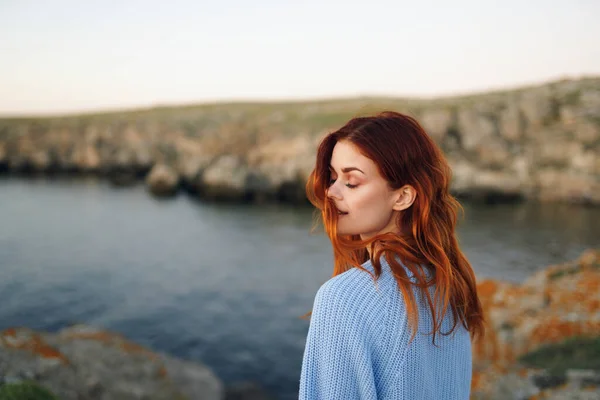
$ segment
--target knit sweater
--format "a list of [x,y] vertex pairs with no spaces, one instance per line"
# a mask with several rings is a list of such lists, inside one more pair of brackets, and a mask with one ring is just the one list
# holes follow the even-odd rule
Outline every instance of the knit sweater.
[[[465,400],[469,398],[472,370],[471,345],[469,333],[459,322],[451,335],[436,334],[434,347],[431,334],[433,325],[431,315],[425,299],[417,294],[420,289],[413,287],[419,315],[418,333],[409,344],[412,332],[408,322],[407,307],[387,261],[382,257],[382,274],[375,283],[371,275],[357,268],[353,268],[330,279],[321,286],[315,297],[303,359],[299,391],[299,400],[348,400],[403,399],[408,400],[431,399]],[[448,332],[452,326],[452,314],[449,308],[442,322],[442,332]],[[369,260],[362,265],[367,270],[374,272],[373,264]],[[412,278],[412,274],[405,267],[408,276]],[[430,292],[433,296],[433,286]]]

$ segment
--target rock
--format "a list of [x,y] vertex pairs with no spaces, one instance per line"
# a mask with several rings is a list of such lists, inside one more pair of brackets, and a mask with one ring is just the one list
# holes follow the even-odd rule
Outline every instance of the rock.
[[119,148],[121,149],[116,149],[115,154],[108,158],[105,166],[106,174],[112,184],[116,186],[130,186],[136,183],[140,177],[146,176],[149,166],[138,164],[136,154],[134,150],[130,148]]
[[0,366],[5,377],[22,377],[27,374],[26,379],[32,380],[51,391],[62,400],[91,399],[134,399],[163,400],[182,399],[221,400],[224,395],[223,385],[213,373],[203,365],[173,358],[167,355],[154,352],[128,340],[120,335],[85,325],[77,325],[62,330],[57,333],[37,332],[24,328],[12,328],[0,332]]
[[475,150],[484,143],[489,143],[494,140],[497,131],[495,123],[490,117],[479,114],[477,111],[469,109],[461,109],[458,114],[458,129],[461,139],[461,148],[468,152]]
[[236,156],[226,155],[219,158],[205,170],[202,176],[202,186],[201,190],[202,196],[209,199],[224,200],[243,200],[247,194],[247,189],[246,184],[249,173],[248,167],[242,163],[242,161]]
[[587,203],[596,204],[600,204],[600,182],[592,176],[587,174],[566,172],[556,168],[545,168],[538,170],[534,177],[536,186],[538,187],[537,198],[545,200],[558,196],[566,200],[573,202]]
[[506,109],[503,110],[500,115],[500,134],[506,139],[513,142],[518,141],[523,137],[525,126],[524,116],[516,103],[512,102],[507,105]]
[[72,158],[72,162],[79,170],[84,171],[91,172],[100,170],[101,165],[101,161],[100,156],[96,148],[90,145],[86,145],[78,147],[73,151]]
[[43,150],[39,150],[34,153],[30,156],[30,161],[31,165],[35,171],[45,171],[49,169],[51,162],[50,156],[47,152]]
[[575,160],[580,157],[584,150],[582,145],[583,144],[566,140],[557,140],[551,143],[542,140],[537,147],[537,160],[536,164],[540,167],[553,167],[557,169],[564,170],[569,164],[571,160]]
[[564,384],[567,380],[565,376],[551,375],[545,371],[540,374],[534,375],[531,379],[534,385],[539,389],[544,390],[550,388],[555,388],[559,386]]
[[273,398],[267,394],[265,390],[261,388],[258,384],[251,382],[244,382],[233,385],[230,387],[226,388],[225,395],[225,400],[272,400]]
[[158,197],[171,196],[177,193],[179,182],[179,177],[176,171],[172,168],[166,165],[155,165],[147,176],[146,181],[147,186],[151,193]]
[[580,143],[584,145],[591,145],[597,142],[600,138],[600,128],[597,123],[591,121],[586,120],[577,123],[573,128],[574,135],[576,140]]
[[196,195],[200,190],[202,186],[202,176],[207,166],[211,164],[212,160],[212,157],[201,153],[183,155],[178,161],[177,172],[180,176],[182,186],[189,192]]
[[522,185],[523,179],[519,178],[519,174],[489,170],[478,170],[477,167],[466,161],[451,164],[454,175],[451,190],[459,196],[489,203],[498,201],[519,200],[523,197],[523,189]]
[[550,88],[546,86],[543,86],[529,91],[525,91],[521,96],[519,100],[519,106],[523,113],[530,133],[534,129],[538,129],[543,126],[548,124],[559,117],[554,98],[552,96],[552,92]]
[[255,181],[250,185],[254,193],[261,193],[268,198],[275,197],[280,201],[299,204],[307,201],[304,186],[313,167],[316,157],[316,144],[306,137],[300,137],[290,140],[274,140],[259,148],[253,149],[248,156],[248,163],[255,171],[250,179]]
[[437,143],[441,143],[453,123],[453,115],[450,109],[437,109],[433,110],[428,110],[421,115],[419,120],[425,130]]
[[[600,249],[590,249],[582,254],[578,259],[561,265],[551,266],[531,276],[521,285],[494,280],[483,280],[478,283],[478,291],[487,321],[486,337],[473,343],[474,366],[473,385],[473,398],[484,399],[525,398],[543,393],[551,398],[573,398],[582,392],[583,384],[596,396],[600,396],[600,387],[595,383],[599,372],[578,371],[567,362],[590,363],[589,360],[578,361],[581,354],[571,349],[579,349],[583,346],[597,346],[600,339]],[[558,374],[528,366],[532,359],[541,360],[553,359],[553,353],[562,355],[566,374]],[[582,338],[591,338],[595,344],[581,344]],[[563,359],[569,354],[576,354],[568,360]]]
[[0,143],[0,173],[3,173],[8,171],[8,160],[7,160],[5,144],[1,142]]
[[508,151],[506,146],[500,140],[492,140],[481,143],[475,151],[479,164],[483,168],[506,173],[510,171],[510,166],[513,158]]
[[591,370],[569,369],[566,373],[566,377],[569,382],[573,385],[583,389],[591,387],[596,387],[600,388],[600,371]]
[[591,115],[597,115],[597,111],[600,106],[600,89],[596,86],[585,86],[580,88],[581,92],[579,102],[585,113]]

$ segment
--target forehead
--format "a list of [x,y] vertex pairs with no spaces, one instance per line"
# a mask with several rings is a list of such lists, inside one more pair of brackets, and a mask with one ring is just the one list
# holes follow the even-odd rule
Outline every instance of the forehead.
[[339,171],[343,168],[350,167],[354,167],[358,168],[367,174],[376,170],[376,166],[373,161],[362,154],[357,146],[347,141],[338,141],[334,147],[330,163],[333,168],[337,171]]

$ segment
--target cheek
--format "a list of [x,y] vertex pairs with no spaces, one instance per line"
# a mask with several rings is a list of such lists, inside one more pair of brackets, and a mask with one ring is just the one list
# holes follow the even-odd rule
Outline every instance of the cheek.
[[380,213],[387,208],[386,197],[386,193],[378,187],[366,187],[355,195],[349,203],[350,207],[361,213]]
[[361,234],[380,230],[388,223],[392,213],[391,209],[387,201],[386,192],[374,189],[368,190],[365,189],[351,198],[347,198],[347,203],[351,213],[351,218],[345,221],[358,231],[352,233],[357,233]]

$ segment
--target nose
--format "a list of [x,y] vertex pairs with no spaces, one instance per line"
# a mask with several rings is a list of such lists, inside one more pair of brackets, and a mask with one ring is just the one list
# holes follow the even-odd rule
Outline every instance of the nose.
[[327,197],[338,200],[342,200],[343,198],[340,190],[338,187],[337,182],[336,180],[326,191]]

